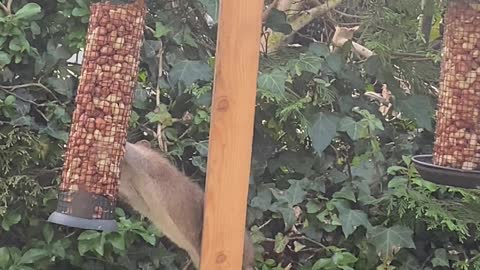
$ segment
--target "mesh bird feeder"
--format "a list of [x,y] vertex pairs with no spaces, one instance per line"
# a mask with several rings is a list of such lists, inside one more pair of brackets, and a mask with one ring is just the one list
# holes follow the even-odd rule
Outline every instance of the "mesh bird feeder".
[[450,0],[445,15],[445,24],[443,57],[440,86],[441,91],[437,113],[437,122],[433,155],[423,155],[414,157],[414,161],[420,174],[427,180],[447,185],[470,188],[480,188],[480,54],[480,0]]
[[78,228],[111,231],[117,229],[114,217],[120,172],[120,163],[124,156],[127,130],[133,96],[133,90],[136,84],[138,71],[140,50],[143,37],[145,10],[144,3],[120,4],[113,4],[108,1],[91,5],[91,16],[89,21],[87,41],[76,100],[76,107],[73,114],[70,134],[65,157],[57,207],[56,211],[49,218],[50,222]]

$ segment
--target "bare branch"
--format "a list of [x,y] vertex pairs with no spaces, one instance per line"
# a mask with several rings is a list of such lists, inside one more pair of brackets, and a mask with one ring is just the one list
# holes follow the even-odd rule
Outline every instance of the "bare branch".
[[337,7],[343,0],[327,0],[325,3],[307,10],[304,14],[296,19],[292,22],[293,33],[297,32],[298,31],[307,25],[312,21],[318,17],[322,16],[328,12],[329,11]]
[[[163,128],[161,123],[158,123],[157,128],[156,136],[159,144],[159,147],[162,152],[166,152],[167,150],[167,145],[163,139]],[[164,51],[162,42],[161,44],[160,42],[161,46],[157,55],[158,61],[158,74],[157,81],[163,76],[163,53]],[[157,83],[156,90],[156,102],[157,110],[161,104],[161,99],[160,101],[161,94],[161,90],[159,84]]]
[[8,8],[8,7],[4,5],[4,4],[0,2],[0,8],[7,14],[5,15],[10,15],[11,13],[11,12]]
[[13,0],[8,0],[6,7],[9,13],[10,14],[11,14],[12,8],[12,6]]

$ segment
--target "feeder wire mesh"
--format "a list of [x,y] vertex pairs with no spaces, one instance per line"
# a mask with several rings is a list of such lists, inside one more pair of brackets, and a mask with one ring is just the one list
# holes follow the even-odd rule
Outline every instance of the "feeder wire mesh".
[[91,219],[113,219],[120,174],[120,163],[124,156],[127,131],[133,97],[133,91],[137,79],[141,44],[143,36],[145,7],[136,3],[119,5],[106,2],[92,4],[89,24],[86,49],[81,72],[81,76],[76,98],[76,108],[73,114],[72,125],[63,168],[57,212],[76,217]]
[[443,59],[440,83],[441,92],[437,114],[436,138],[434,147],[433,164],[441,166],[466,170],[480,170],[480,164],[480,83],[480,5],[476,4],[478,1],[455,0],[457,1],[449,1],[445,17],[445,25]]

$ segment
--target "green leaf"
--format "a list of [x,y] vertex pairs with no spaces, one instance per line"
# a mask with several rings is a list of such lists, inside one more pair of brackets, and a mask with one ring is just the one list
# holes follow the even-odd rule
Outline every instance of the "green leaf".
[[280,212],[283,218],[285,227],[285,231],[287,231],[291,229],[295,223],[296,222],[296,218],[294,210],[290,207],[280,207],[279,209],[278,207],[278,212]]
[[312,200],[310,200],[306,205],[307,213],[312,214],[318,213],[322,208],[321,207],[318,203]]
[[64,80],[59,78],[51,77],[47,79],[47,84],[52,87],[54,91],[60,94],[68,97],[72,97],[73,93],[73,85],[71,80],[67,79]]
[[340,191],[336,192],[333,194],[333,198],[341,199],[345,199],[354,202],[356,202],[356,198],[354,193],[351,187],[349,186],[344,186]]
[[6,65],[10,64],[11,60],[11,56],[5,52],[1,51],[0,52],[0,67],[4,67]]
[[304,72],[309,72],[314,74],[318,73],[323,62],[323,59],[316,55],[312,54],[303,54],[297,59],[293,59],[289,60],[287,65],[291,71],[298,75],[300,75]]
[[10,259],[10,255],[8,249],[5,247],[1,247],[0,250],[0,269],[7,269],[7,267],[9,263]]
[[15,13],[15,17],[18,19],[22,19],[29,18],[40,13],[41,12],[41,8],[38,4],[34,3],[28,3],[25,5]]
[[76,7],[72,10],[72,15],[75,17],[83,17],[89,15],[90,12],[88,8],[84,8]]
[[160,22],[156,22],[155,32],[154,37],[158,39],[164,36],[170,32],[171,30],[171,29]]
[[47,244],[48,244],[53,240],[54,232],[52,226],[49,224],[45,224],[43,227],[42,234],[43,232],[43,236]]
[[279,97],[283,97],[285,92],[285,83],[287,79],[287,75],[286,72],[279,69],[276,69],[269,73],[265,73],[261,74],[258,78],[258,87],[261,89],[267,90],[271,92],[276,96]]
[[275,244],[274,248],[275,252],[279,254],[283,253],[290,240],[288,237],[289,236],[285,236],[281,233],[277,233],[275,237]]
[[377,253],[379,253],[381,257],[385,259],[390,258],[395,254],[402,248],[416,248],[412,238],[413,232],[410,228],[403,226],[399,225],[395,225],[395,226],[388,228],[382,226],[378,226],[371,229],[367,234],[367,239],[376,247]]
[[9,106],[15,105],[16,99],[16,97],[12,95],[10,95],[6,97],[4,101],[4,105]]
[[38,249],[34,248],[29,250],[25,253],[24,253],[19,262],[21,263],[19,264],[31,264],[36,262],[48,256],[48,251],[45,249]]
[[347,116],[347,117],[342,118],[342,119],[339,124],[338,130],[341,131],[346,132],[352,140],[356,141],[357,140],[364,138],[368,136],[368,130],[366,126],[361,122],[357,122],[352,118]]
[[307,194],[299,180],[289,180],[290,186],[285,192],[286,198],[287,203],[292,207],[299,204],[303,202]]
[[20,52],[22,52],[29,48],[30,46],[28,42],[25,38],[24,36],[16,36],[10,41],[9,45],[9,49],[13,51]]
[[311,43],[309,47],[309,52],[310,52],[317,56],[321,57],[325,57],[329,55],[330,54],[330,50],[326,44],[320,43]]
[[191,86],[194,82],[199,81],[210,81],[213,75],[211,67],[206,63],[200,61],[182,60],[174,65],[172,69],[169,74],[169,79],[172,86],[176,86],[179,82],[183,82],[187,87]]
[[328,146],[337,133],[337,125],[340,119],[335,115],[331,113],[326,113],[322,112],[317,115],[312,126],[308,131],[308,133],[311,138],[313,142],[313,146],[315,150],[318,154],[322,153]]
[[12,211],[8,211],[4,217],[3,218],[2,223],[2,227],[5,231],[9,231],[11,226],[17,224],[21,221],[21,216],[19,213]]
[[298,180],[289,180],[290,186],[287,190],[283,191],[280,191],[276,189],[271,189],[273,194],[277,200],[281,203],[287,203],[287,205],[291,208],[300,203],[304,200],[307,193],[302,186],[301,182]]
[[137,235],[138,234],[148,243],[153,246],[156,244],[156,238],[154,234],[147,232],[143,232],[137,231]]
[[107,241],[112,244],[113,247],[122,251],[126,250],[125,241],[124,235],[117,232],[115,232],[107,236]]
[[448,257],[447,252],[445,249],[441,248],[440,249],[436,249],[434,253],[434,257],[431,262],[433,267],[448,267],[450,266]]
[[172,125],[173,124],[173,120],[172,116],[168,110],[167,106],[164,104],[160,104],[157,109],[156,112],[152,112],[148,113],[145,117],[149,120],[150,123],[161,123],[163,127],[168,127]]
[[367,214],[363,211],[359,210],[353,210],[348,207],[344,207],[344,205],[336,204],[336,207],[339,213],[339,218],[341,222],[342,226],[342,230],[346,239],[360,226],[367,228],[367,229],[371,227]]
[[271,205],[272,199],[272,192],[268,189],[259,186],[259,190],[256,197],[253,198],[250,203],[250,206],[253,207],[257,208],[263,211],[265,211],[269,210]]
[[292,28],[290,24],[288,23],[287,16],[284,12],[279,10],[275,8],[273,8],[269,14],[269,15],[265,24],[266,27],[272,29],[273,31],[282,33],[286,35],[290,34],[292,32]]
[[41,33],[41,29],[39,25],[34,21],[30,23],[30,29],[33,35],[35,36],[40,34]]
[[203,5],[205,7],[206,11],[212,18],[215,24],[218,20],[219,8],[219,0],[199,0]]
[[79,235],[78,240],[89,240],[96,239],[100,237],[101,237],[101,233],[96,231],[90,230],[88,230],[83,232]]
[[398,106],[400,111],[407,117],[417,122],[418,127],[427,129],[429,131],[433,131],[432,119],[435,111],[432,105],[429,97],[422,95],[415,95],[398,101]]
[[326,61],[328,66],[333,72],[338,73],[342,70],[345,65],[345,59],[339,54],[330,54],[326,57]]

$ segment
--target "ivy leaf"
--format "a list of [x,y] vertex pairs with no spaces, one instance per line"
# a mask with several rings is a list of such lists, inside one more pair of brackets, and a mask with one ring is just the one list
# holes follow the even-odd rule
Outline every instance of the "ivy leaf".
[[156,239],[154,234],[146,232],[141,232],[137,231],[137,235],[138,234],[148,243],[153,246],[155,246],[156,242]]
[[9,49],[13,51],[19,52],[23,52],[24,51],[30,47],[29,43],[25,38],[24,36],[16,36],[10,41],[9,45]]
[[345,59],[339,54],[331,54],[326,57],[326,61],[328,66],[333,72],[338,73],[342,70],[345,65]]
[[38,4],[34,3],[28,3],[25,5],[15,13],[15,17],[19,19],[29,18],[40,13],[41,12],[41,8]]
[[362,226],[368,229],[371,225],[368,219],[368,215],[364,211],[358,210],[353,210],[348,207],[345,207],[346,204],[342,205],[343,204],[335,203],[336,207],[339,213],[339,218],[341,222],[342,226],[342,230],[346,239],[356,230],[358,226]]
[[115,248],[119,250],[124,251],[125,249],[125,238],[123,234],[116,232],[113,233],[108,235],[107,238],[108,242]]
[[382,226],[378,226],[371,229],[367,234],[367,238],[376,248],[378,254],[383,258],[391,258],[395,254],[402,248],[416,248],[412,238],[413,232],[410,228],[403,226],[399,225],[395,225],[395,226],[388,228]]
[[282,97],[284,96],[285,88],[285,83],[287,79],[287,76],[285,72],[279,69],[276,69],[269,73],[264,73],[259,76],[258,81],[258,87],[261,89],[268,90],[278,97]]
[[321,112],[317,116],[313,123],[313,125],[308,131],[309,135],[312,139],[314,148],[318,154],[322,153],[328,146],[337,133],[337,125],[340,119],[335,115],[331,113],[327,113]]
[[293,209],[289,207],[285,207],[281,208],[278,208],[278,210],[281,214],[283,218],[285,226],[285,231],[291,230],[289,229],[292,228],[296,221],[296,218],[295,213]]
[[289,236],[285,236],[281,233],[277,233],[275,237],[275,243],[274,248],[275,252],[279,254],[283,253],[290,240],[288,237]]
[[300,75],[304,72],[309,72],[315,74],[317,74],[319,71],[323,61],[323,59],[316,55],[312,54],[301,54],[298,59],[292,59],[288,61],[287,65],[289,69],[295,73],[295,74]]
[[160,22],[156,22],[155,32],[154,37],[158,39],[164,36],[170,32],[171,30],[171,29]]
[[101,233],[96,231],[88,230],[83,232],[79,235],[78,240],[89,240],[96,239],[100,237],[101,237]]
[[269,210],[271,205],[272,199],[272,193],[269,189],[263,188],[261,188],[258,192],[256,197],[254,197],[251,201],[250,206],[257,208],[263,211],[265,211]]
[[433,267],[450,267],[449,262],[446,250],[442,248],[438,249],[436,249],[434,253],[434,257],[431,262]]
[[48,85],[52,87],[54,91],[60,94],[69,98],[73,97],[73,84],[71,80],[70,79],[66,79],[64,80],[59,78],[51,77],[46,80]]
[[433,131],[432,119],[434,112],[434,108],[431,103],[429,97],[422,95],[414,95],[402,100],[398,100],[398,106],[401,112],[403,112],[405,116],[417,122],[418,127],[427,129],[429,131]]
[[5,247],[1,247],[0,250],[0,268],[3,269],[7,269],[7,267],[9,263],[10,259],[10,255],[8,249]]
[[271,28],[273,31],[282,33],[286,35],[290,34],[292,32],[292,28],[290,24],[288,22],[285,12],[279,10],[275,8],[273,8],[270,13],[265,24],[266,28]]
[[211,16],[215,24],[218,20],[219,6],[219,0],[199,0],[205,8],[207,13]]
[[285,192],[287,203],[292,207],[299,204],[304,201],[305,197],[307,193],[303,188],[301,182],[297,180],[289,180],[290,186]]
[[311,43],[308,50],[315,55],[321,57],[325,57],[329,55],[330,54],[330,50],[327,45],[326,45],[322,43]]
[[79,17],[83,17],[89,15],[90,12],[88,8],[75,7],[72,11],[72,16]]
[[43,232],[43,236],[47,244],[51,243],[52,239],[53,241],[54,232],[52,226],[49,224],[45,224],[43,227],[42,234]]
[[179,82],[183,82],[187,86],[191,85],[197,81],[210,81],[212,78],[212,70],[210,66],[206,63],[200,61],[182,60],[175,64],[169,74],[169,80],[172,86],[176,86]]
[[277,200],[281,203],[285,203],[291,208],[300,203],[304,200],[307,193],[303,188],[301,182],[297,180],[289,180],[290,186],[287,190],[283,191],[281,191],[277,189],[271,189],[272,193]]
[[6,65],[10,64],[11,60],[11,56],[8,54],[2,51],[0,51],[0,68],[4,67]]
[[343,186],[341,190],[336,192],[333,194],[333,198],[340,199],[344,199],[348,200],[352,202],[356,202],[356,198],[354,193],[351,187],[349,186]]
[[342,118],[342,120],[340,121],[338,130],[341,131],[346,132],[352,140],[356,141],[357,140],[364,138],[368,136],[368,131],[367,127],[360,122],[355,121],[353,118],[347,116],[347,117]]
[[38,249],[34,248],[29,250],[25,253],[24,253],[19,262],[21,264],[31,264],[36,262],[48,256],[48,251],[45,249]]
[[169,112],[167,106],[164,104],[160,104],[158,107],[156,112],[152,112],[148,113],[145,117],[149,120],[150,123],[161,123],[163,127],[167,127],[173,124],[173,120],[172,116]]
[[2,228],[6,231],[10,231],[10,227],[14,225],[19,223],[21,220],[21,216],[19,213],[12,211],[8,211],[3,218],[2,223]]

